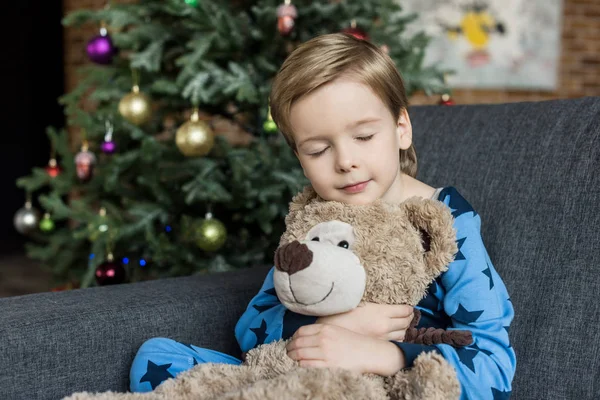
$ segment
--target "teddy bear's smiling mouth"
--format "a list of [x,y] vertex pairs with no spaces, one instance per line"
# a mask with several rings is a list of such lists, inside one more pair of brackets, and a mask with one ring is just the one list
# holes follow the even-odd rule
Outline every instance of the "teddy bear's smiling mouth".
[[332,282],[331,287],[328,293],[320,300],[316,302],[312,303],[303,303],[298,300],[297,299],[292,288],[291,279],[288,275],[289,287],[290,291],[295,302],[304,306],[311,306],[316,305],[324,301],[329,297],[332,292],[334,288],[335,282]]

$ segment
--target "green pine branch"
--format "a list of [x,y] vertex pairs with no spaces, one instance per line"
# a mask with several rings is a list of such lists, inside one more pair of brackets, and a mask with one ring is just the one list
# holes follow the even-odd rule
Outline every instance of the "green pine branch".
[[[245,7],[213,0],[202,0],[196,9],[181,0],[146,0],[140,3],[114,4],[103,10],[78,10],[63,18],[63,25],[75,27],[106,22],[112,39],[120,52],[111,65],[88,65],[80,69],[78,87],[60,98],[71,131],[86,139],[98,159],[93,178],[86,183],[77,179],[75,161],[79,140],[71,140],[66,129],[48,129],[48,138],[53,143],[63,173],[52,179],[41,166],[34,167],[28,176],[18,179],[17,186],[35,195],[42,211],[49,212],[56,223],[55,232],[33,234],[27,248],[29,254],[52,270],[58,282],[77,281],[83,288],[95,284],[94,269],[107,260],[109,249],[118,260],[127,259],[126,269],[131,281],[198,273],[210,273],[270,263],[282,232],[289,201],[307,182],[293,153],[278,134],[264,131],[271,80],[292,47],[319,34],[341,31],[353,20],[368,33],[373,43],[388,46],[391,56],[405,78],[408,95],[420,90],[428,94],[444,92],[443,74],[447,72],[424,64],[424,52],[429,42],[426,34],[407,35],[405,31],[416,16],[404,14],[395,0],[346,2],[295,0],[298,16],[294,30],[286,38],[277,32],[277,9],[282,0],[258,0]],[[237,111],[231,111],[232,104],[248,116],[239,124],[256,137],[247,147],[234,147],[219,135],[210,154],[204,157],[185,158],[177,148],[174,138],[175,130],[186,121],[185,113],[195,106],[208,113],[234,119]],[[140,89],[153,100],[152,119],[138,127],[123,119],[118,111],[119,101],[132,90],[136,75]],[[198,247],[196,229],[209,211],[227,227],[227,241],[217,252],[207,252]],[[118,151],[112,155],[103,154],[99,147],[106,134],[107,124],[111,124]]]

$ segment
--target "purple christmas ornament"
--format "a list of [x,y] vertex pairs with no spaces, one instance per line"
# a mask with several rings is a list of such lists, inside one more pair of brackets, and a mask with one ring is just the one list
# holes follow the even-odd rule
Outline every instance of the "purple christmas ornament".
[[114,129],[111,121],[107,120],[106,119],[105,124],[106,132],[104,138],[104,140],[101,146],[102,151],[106,154],[113,154],[116,150],[116,144],[113,140],[113,133]]
[[112,60],[115,53],[115,48],[110,37],[107,32],[105,28],[100,29],[100,35],[95,36],[88,42],[87,49],[87,53],[90,60],[98,64],[102,64],[104,65],[112,63]]
[[104,141],[101,146],[102,151],[106,154],[113,154],[116,150],[116,144],[114,141],[110,140],[111,141]]

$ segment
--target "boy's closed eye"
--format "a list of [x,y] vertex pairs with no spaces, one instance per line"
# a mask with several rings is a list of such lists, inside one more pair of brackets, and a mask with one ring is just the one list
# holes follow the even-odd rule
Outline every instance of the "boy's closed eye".
[[370,135],[362,136],[355,138],[358,140],[362,141],[366,141],[371,140],[374,136],[376,134],[372,134]]
[[[329,146],[321,150],[307,154],[312,157],[317,157],[323,154],[328,148],[329,150]],[[371,140],[374,136],[376,134],[373,134],[369,135],[356,137],[356,140],[363,141],[367,141]]]
[[324,154],[324,152],[330,147],[327,147],[322,150],[317,152],[307,154],[311,157],[317,157],[323,154]]

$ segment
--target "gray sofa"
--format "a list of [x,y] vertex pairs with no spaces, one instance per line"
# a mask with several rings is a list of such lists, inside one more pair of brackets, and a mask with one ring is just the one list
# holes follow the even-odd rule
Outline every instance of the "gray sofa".
[[[518,363],[513,392],[514,399],[600,399],[600,218],[600,97],[548,102],[444,107],[439,106],[413,107],[411,113],[420,167],[419,177],[433,186],[455,186],[481,215],[483,236],[492,260],[505,282],[517,313],[510,332]],[[137,349],[147,338],[162,336],[234,354],[238,352],[233,333],[235,322],[259,288],[268,268],[259,267],[233,273],[169,279],[143,283],[0,299],[0,399],[56,399],[76,391],[128,390],[128,368]]]

